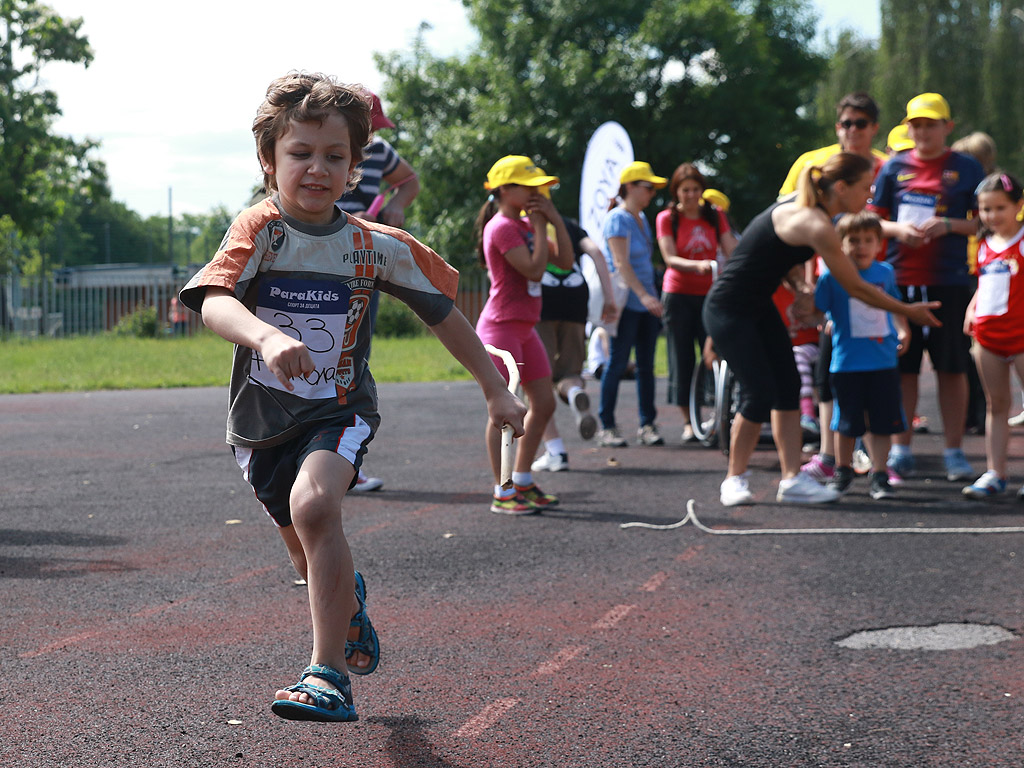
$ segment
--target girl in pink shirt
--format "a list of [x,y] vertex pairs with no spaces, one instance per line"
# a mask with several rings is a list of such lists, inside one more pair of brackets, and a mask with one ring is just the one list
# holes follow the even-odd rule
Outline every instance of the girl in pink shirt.
[[[495,479],[491,512],[518,515],[535,513],[558,503],[557,497],[542,492],[533,481],[531,467],[546,425],[555,408],[550,367],[545,349],[535,329],[541,310],[541,279],[549,262],[562,269],[571,269],[574,253],[568,233],[548,194],[548,187],[558,182],[558,177],[546,175],[526,156],[505,156],[491,167],[484,187],[491,192],[478,217],[475,228],[481,262],[487,269],[491,287],[476,329],[482,342],[511,353],[518,364],[521,383],[529,405],[524,434],[519,440],[513,474],[513,488],[504,490],[500,485],[501,434],[492,429],[487,432],[487,449]],[[493,357],[498,370],[508,379],[504,362]],[[554,230],[556,245],[548,241],[549,226]]]

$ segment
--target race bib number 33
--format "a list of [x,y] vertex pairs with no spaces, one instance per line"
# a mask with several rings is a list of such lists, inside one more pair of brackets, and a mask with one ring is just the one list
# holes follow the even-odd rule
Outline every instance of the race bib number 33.
[[[255,316],[306,345],[316,368],[311,374],[292,380],[295,395],[308,399],[323,399],[336,397],[335,379],[346,328],[350,291],[348,287],[335,282],[284,278],[267,280],[260,284]],[[282,385],[257,352],[253,351],[250,374],[253,379],[271,388],[285,390]]]

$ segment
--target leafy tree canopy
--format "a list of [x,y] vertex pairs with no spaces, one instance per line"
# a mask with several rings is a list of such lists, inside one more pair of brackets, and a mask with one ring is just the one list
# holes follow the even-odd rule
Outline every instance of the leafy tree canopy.
[[457,265],[472,262],[472,222],[484,199],[483,181],[490,164],[505,154],[526,154],[562,180],[554,199],[564,213],[577,216],[580,177],[587,141],[599,124],[614,119],[628,130],[638,159],[650,161],[656,172],[668,176],[680,162],[697,161],[711,174],[712,183],[731,197],[738,221],[768,205],[794,157],[806,149],[815,127],[799,111],[809,99],[824,60],[810,49],[815,20],[804,0],[685,0],[505,0],[463,0],[480,35],[479,45],[463,57],[436,58],[417,39],[408,53],[376,57],[386,81],[383,94],[400,131],[395,144],[421,175],[423,186],[408,225]]

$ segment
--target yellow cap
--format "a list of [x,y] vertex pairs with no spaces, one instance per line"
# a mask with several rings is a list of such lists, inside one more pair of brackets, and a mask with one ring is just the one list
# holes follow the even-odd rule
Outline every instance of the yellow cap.
[[903,122],[907,122],[916,118],[924,118],[947,121],[951,119],[950,108],[944,97],[937,93],[923,93],[911,99],[907,105],[907,115]]
[[492,190],[507,184],[517,184],[525,186],[541,187],[559,182],[558,177],[546,175],[531,159],[525,156],[510,155],[502,158],[495,163],[488,172],[486,181],[484,185],[485,189]]
[[664,188],[667,184],[669,179],[655,175],[649,163],[640,161],[636,161],[627,165],[620,174],[620,184],[624,184],[641,181],[645,181],[653,184],[655,188]]
[[718,190],[709,188],[704,190],[702,194],[702,199],[709,203],[718,207],[723,211],[728,212],[731,204],[729,198],[722,192]]
[[908,126],[904,123],[896,125],[889,133],[887,140],[887,147],[895,152],[901,152],[913,148],[916,144],[909,136]]

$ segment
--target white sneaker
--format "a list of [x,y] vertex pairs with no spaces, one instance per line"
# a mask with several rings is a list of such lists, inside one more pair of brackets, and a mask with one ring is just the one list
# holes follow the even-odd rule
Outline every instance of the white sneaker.
[[749,489],[748,484],[749,471],[739,475],[727,477],[722,483],[720,489],[720,499],[723,506],[735,506],[745,504],[749,504],[753,502],[753,496]]
[[834,502],[842,495],[838,490],[821,485],[806,473],[801,471],[793,478],[780,481],[777,496],[777,501],[799,504],[816,504]]
[[383,486],[383,480],[379,478],[366,476],[360,469],[356,483],[350,490],[350,492],[367,492],[380,490]]
[[533,462],[531,466],[531,471],[545,471],[556,472],[569,470],[569,463],[566,453],[554,454],[546,450],[542,455]]

